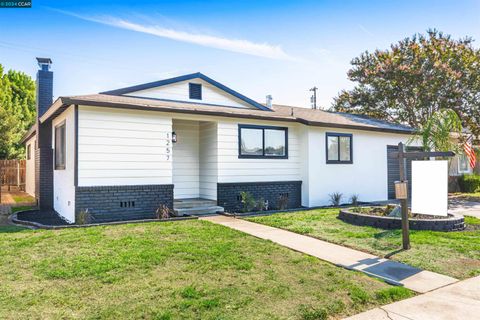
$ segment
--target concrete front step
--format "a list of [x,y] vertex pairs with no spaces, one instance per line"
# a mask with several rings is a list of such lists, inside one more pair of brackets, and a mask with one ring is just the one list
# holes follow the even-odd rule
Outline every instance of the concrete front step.
[[174,210],[176,216],[193,215],[204,215],[220,213],[224,212],[224,208],[219,206],[196,206],[198,207],[188,208],[177,208],[177,206]]
[[174,210],[178,209],[191,208],[201,207],[216,206],[217,202],[214,200],[195,198],[193,199],[184,199],[174,200]]

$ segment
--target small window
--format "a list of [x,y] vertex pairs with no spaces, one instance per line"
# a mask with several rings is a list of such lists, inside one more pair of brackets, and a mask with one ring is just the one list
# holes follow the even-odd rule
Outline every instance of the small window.
[[330,164],[336,163],[340,163],[349,164],[353,163],[352,158],[352,134],[334,133],[326,133],[326,162]]
[[27,160],[30,160],[31,158],[31,144],[29,144],[27,145],[26,156]]
[[65,151],[66,147],[65,132],[65,123],[63,123],[55,127],[55,169],[58,170],[64,170],[65,168]]
[[460,154],[458,157],[458,172],[461,173],[469,173],[469,162],[468,157],[464,154]]
[[271,158],[284,159],[288,158],[288,129],[283,127],[272,127],[248,125],[239,125],[239,158]]
[[201,84],[189,83],[189,98],[192,99],[198,100],[202,100],[202,86]]

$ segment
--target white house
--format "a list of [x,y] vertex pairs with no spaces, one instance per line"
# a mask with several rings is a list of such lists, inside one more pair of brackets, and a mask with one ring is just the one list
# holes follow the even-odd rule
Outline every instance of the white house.
[[240,192],[247,191],[256,199],[268,200],[269,208],[315,207],[329,204],[329,193],[342,192],[346,202],[352,194],[358,195],[360,201],[374,201],[387,199],[398,174],[398,164],[387,159],[387,153],[394,150],[398,142],[407,142],[413,132],[411,128],[354,115],[278,105],[260,104],[202,74],[197,73],[92,95],[60,97],[52,104],[53,75],[50,69],[51,60],[37,58],[41,68],[37,75],[39,120],[24,139],[31,152],[27,165],[27,191],[36,195],[42,208],[53,209],[67,221],[74,222],[77,213],[86,209],[99,221],[139,218],[149,216],[162,204],[181,207],[182,200],[195,198],[229,211],[239,210],[242,206]]

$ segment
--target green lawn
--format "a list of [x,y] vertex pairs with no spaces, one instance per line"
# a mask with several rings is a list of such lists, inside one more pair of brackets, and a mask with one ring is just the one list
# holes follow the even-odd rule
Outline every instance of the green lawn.
[[0,319],[23,319],[27,318],[58,319],[78,318],[83,319],[314,319],[339,318],[413,295],[412,291],[399,287],[393,287],[359,273],[340,268],[314,258],[221,226],[198,220],[172,222],[135,224],[58,230],[25,230],[3,227],[0,238]]
[[[391,259],[399,261],[424,269],[463,279],[480,274],[480,229],[478,225],[480,220],[475,218],[467,218],[466,222],[471,225],[470,231],[454,232],[411,231],[411,241],[412,249],[395,253],[401,246],[401,230],[387,230],[370,227],[353,226],[336,218],[340,209],[318,209],[313,210],[250,218],[248,220],[289,230],[353,248],[381,256],[387,256],[393,253]],[[478,229],[474,230],[476,224]]]

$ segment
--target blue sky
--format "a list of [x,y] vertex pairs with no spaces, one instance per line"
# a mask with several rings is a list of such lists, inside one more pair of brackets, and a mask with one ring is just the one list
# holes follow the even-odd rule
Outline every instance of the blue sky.
[[480,41],[480,1],[220,1],[49,1],[33,0],[33,9],[0,9],[0,62],[4,67],[23,71],[34,77],[37,68],[34,57],[39,56],[53,58],[54,96],[87,94],[199,71],[262,103],[268,93],[273,95],[274,103],[309,107],[309,89],[314,85],[319,88],[318,101],[321,106],[328,108],[338,91],[352,87],[346,75],[351,59],[366,50],[385,49],[392,43],[418,32],[424,32],[429,28],[436,28],[457,38],[469,36]]

